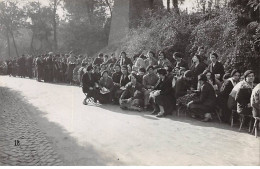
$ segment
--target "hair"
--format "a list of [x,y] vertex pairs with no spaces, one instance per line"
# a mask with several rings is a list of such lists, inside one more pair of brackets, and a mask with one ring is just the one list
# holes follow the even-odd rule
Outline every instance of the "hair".
[[146,69],[146,71],[150,71],[148,70],[152,68],[154,71],[154,69],[153,65],[149,65]]
[[143,54],[142,53],[139,57],[139,58],[146,59],[145,55]]
[[232,78],[236,73],[240,73],[240,74],[242,73],[238,70],[236,69],[233,69],[230,75],[231,75]]
[[106,53],[106,55],[103,56],[107,58],[109,57]]
[[123,65],[122,64],[121,69],[125,68],[124,69],[128,70],[127,65]]
[[153,51],[149,51],[148,54],[150,53],[154,56],[152,57],[155,57],[155,53]]
[[166,52],[160,51],[158,52],[158,56],[161,54],[163,54],[164,58],[166,58],[165,53]]
[[166,69],[161,68],[157,70],[157,73],[161,75],[166,76],[167,73]]
[[182,54],[178,52],[175,52],[173,55],[173,56],[178,58],[182,58]]
[[193,57],[197,56],[195,57],[197,57],[200,63],[202,60],[201,56],[197,54],[196,53]]
[[121,70],[121,68],[120,64],[114,64],[114,68],[118,66],[120,68]]
[[120,54],[120,57],[123,53],[126,57],[126,52],[122,51]]
[[210,54],[214,56],[217,58],[219,57],[217,53],[213,52]]
[[230,74],[231,73],[225,73],[223,76],[222,80],[224,81],[225,80],[229,79],[231,77]]
[[104,54],[103,53],[99,53],[98,57],[99,55],[99,57],[103,57]]
[[138,58],[139,56],[139,54],[135,54],[133,57],[134,60]]
[[145,73],[146,72],[145,68],[142,67],[140,68],[139,69],[140,72],[144,72]]
[[105,75],[103,74],[105,73],[109,74],[108,73],[107,69],[106,71],[105,69],[103,72],[102,70],[101,76]]
[[207,73],[211,73],[210,78],[213,82],[214,85],[215,83],[215,75],[211,72],[208,70],[206,70],[202,73],[206,75]]

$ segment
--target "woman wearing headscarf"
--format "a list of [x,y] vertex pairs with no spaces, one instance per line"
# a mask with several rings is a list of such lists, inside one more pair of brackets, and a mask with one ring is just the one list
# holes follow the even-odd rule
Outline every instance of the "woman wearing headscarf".
[[219,105],[223,111],[222,110],[223,119],[222,119],[223,121],[228,123],[230,119],[231,111],[227,108],[228,98],[230,93],[234,87],[239,81],[240,75],[240,71],[236,69],[235,69],[231,72],[230,76],[232,76],[226,80],[223,84],[217,97],[217,101]]
[[174,108],[175,108],[175,104],[173,104],[174,100],[174,93],[172,88],[172,84],[171,80],[167,77],[167,73],[166,69],[162,69],[162,68],[157,70],[158,76],[159,74],[159,79],[156,86],[155,86],[153,90],[150,94],[151,99],[152,97],[152,102],[154,109],[154,110],[152,114],[157,114],[156,118],[157,117],[162,117],[171,114]]
[[142,84],[141,85],[138,81],[137,83],[137,76],[135,73],[131,73],[130,76],[131,81],[125,86],[125,89],[122,94],[119,101],[120,105],[121,108],[124,109],[136,110],[141,111],[143,107],[144,103],[144,90]]

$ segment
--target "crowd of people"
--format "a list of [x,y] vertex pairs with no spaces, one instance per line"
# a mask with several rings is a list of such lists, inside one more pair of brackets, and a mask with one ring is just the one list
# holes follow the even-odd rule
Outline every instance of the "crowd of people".
[[122,51],[118,57],[114,54],[109,55],[101,53],[95,58],[79,55],[77,56],[72,53],[68,54],[53,54],[52,52],[34,57],[29,56],[27,57],[23,56],[17,59],[7,61],[7,75],[33,78],[34,76],[38,81],[51,82],[60,82],[80,85],[86,97],[83,102],[86,106],[90,102],[104,104],[114,104],[118,105],[125,110],[150,111],[158,118],[170,115],[179,107],[185,107],[191,117],[204,121],[208,121],[212,120],[212,114],[218,106],[221,110],[221,117],[223,122],[230,123],[231,115],[232,110],[236,110],[238,114],[252,115],[254,117],[259,117],[259,102],[260,86],[256,84],[255,73],[252,69],[244,72],[235,69],[230,72],[225,72],[223,64],[218,61],[219,57],[217,53],[212,52],[209,56],[205,56],[204,48],[200,47],[190,60],[191,64],[184,59],[183,54],[176,52],[172,54],[173,62],[168,59],[163,51],[159,51],[157,56],[153,51],[128,57],[126,52]]

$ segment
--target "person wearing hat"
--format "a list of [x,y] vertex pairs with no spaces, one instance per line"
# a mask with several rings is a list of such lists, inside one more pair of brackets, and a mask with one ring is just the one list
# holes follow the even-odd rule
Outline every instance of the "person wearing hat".
[[171,114],[174,108],[175,108],[173,91],[172,87],[172,83],[170,79],[168,79],[166,69],[160,68],[162,69],[158,69],[157,71],[159,78],[159,79],[156,86],[155,86],[153,90],[150,94],[151,101],[154,108],[153,115],[157,114],[156,118],[157,117],[162,117]]
[[223,111],[222,115],[222,120],[227,123],[229,123],[230,118],[231,114],[231,110],[229,110],[227,106],[229,95],[232,90],[234,87],[239,81],[240,75],[240,71],[236,69],[235,69],[231,72],[230,76],[232,76],[229,78],[223,83],[219,93],[217,97],[217,101],[219,106],[220,106]]
[[237,113],[240,114],[248,115],[252,115],[252,108],[250,104],[250,99],[252,92],[252,91],[255,86],[254,82],[255,78],[255,76],[254,71],[250,70],[247,70],[244,74],[245,79],[243,84],[243,80],[242,83],[237,89],[237,92],[235,98],[236,103],[237,101]]
[[216,97],[214,89],[211,84],[210,85],[207,81],[207,78],[205,74],[202,74],[198,76],[199,86],[201,86],[200,90],[200,94],[199,98],[192,101],[187,104],[188,108],[193,118],[194,117],[204,117],[204,122],[210,121],[212,118],[210,112],[212,112],[214,109],[216,102]]
[[101,104],[106,104],[111,102],[112,100],[112,95],[111,91],[112,91],[114,86],[112,78],[108,75],[108,71],[106,70],[105,70],[101,73],[101,77],[99,81],[99,85],[100,91],[98,93],[98,100],[99,100]]
[[97,100],[97,96],[95,80],[93,76],[93,69],[92,65],[90,65],[87,67],[87,71],[82,77],[82,89],[83,93],[87,96],[86,97],[83,101],[83,104],[86,105],[87,105],[87,99],[89,98],[93,98],[94,102],[98,101]]
[[173,55],[173,59],[177,62],[174,63],[174,67],[183,67],[187,70],[188,69],[188,65],[183,59],[183,57],[181,53],[177,52],[176,51]]
[[130,76],[130,80],[131,80],[125,87],[125,89],[122,94],[119,100],[120,106],[123,109],[137,110],[140,111],[142,110],[144,104],[143,99],[144,101],[144,92],[142,84],[141,84],[138,82],[137,81],[138,76],[134,73],[131,73]]

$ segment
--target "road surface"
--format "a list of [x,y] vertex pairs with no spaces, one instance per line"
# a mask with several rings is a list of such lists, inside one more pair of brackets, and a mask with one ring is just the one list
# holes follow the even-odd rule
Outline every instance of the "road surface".
[[[149,115],[152,112],[143,112],[123,111],[118,106],[112,105],[102,105],[98,106],[90,105],[85,106],[81,103],[84,97],[80,88],[76,86],[38,82],[36,80],[17,78],[5,76],[0,76],[0,113],[4,114],[3,110],[7,111],[11,114],[17,113],[23,115],[35,123],[37,130],[43,134],[42,138],[46,139],[53,152],[57,154],[63,165],[173,165],[260,165],[260,140],[245,131],[239,133],[237,126],[233,128],[225,124],[219,124],[218,122],[204,123],[184,116],[178,117],[173,116],[165,118],[159,118]],[[41,146],[42,143],[31,138],[35,144]],[[1,160],[0,155],[0,163],[4,164]]]

